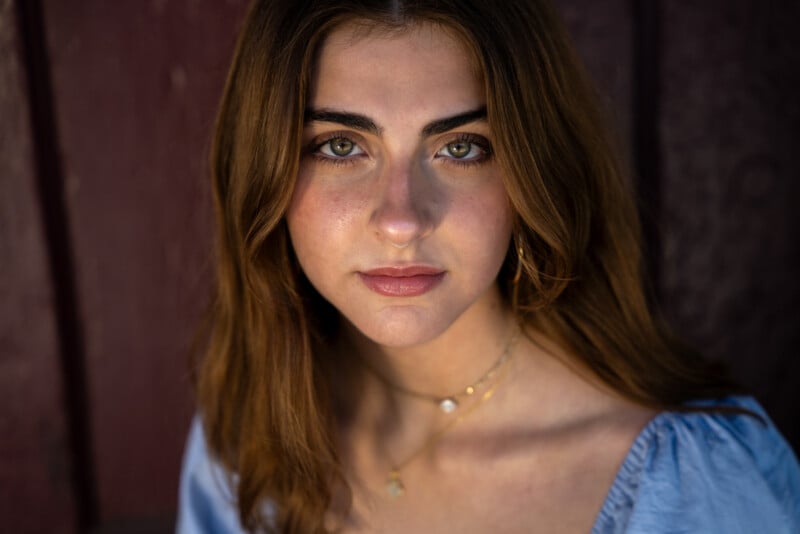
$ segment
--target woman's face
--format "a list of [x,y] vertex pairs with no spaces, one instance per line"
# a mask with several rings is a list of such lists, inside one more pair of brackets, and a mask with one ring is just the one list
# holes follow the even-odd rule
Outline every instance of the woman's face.
[[292,243],[304,272],[319,293],[368,338],[384,346],[403,347],[431,341],[458,321],[479,324],[498,312],[498,292],[495,281],[509,245],[512,218],[499,167],[492,154],[492,133],[486,120],[484,90],[465,46],[441,28],[423,24],[399,33],[378,32],[359,33],[349,24],[332,31],[321,47],[308,96],[301,165],[287,220]]

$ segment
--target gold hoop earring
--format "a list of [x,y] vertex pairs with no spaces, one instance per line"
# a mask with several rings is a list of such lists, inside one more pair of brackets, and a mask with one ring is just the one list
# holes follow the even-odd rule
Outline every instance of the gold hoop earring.
[[522,269],[522,261],[524,257],[524,252],[522,246],[519,242],[521,240],[515,239],[515,242],[518,256],[516,270],[512,283],[514,285],[518,284],[519,280],[521,279]]

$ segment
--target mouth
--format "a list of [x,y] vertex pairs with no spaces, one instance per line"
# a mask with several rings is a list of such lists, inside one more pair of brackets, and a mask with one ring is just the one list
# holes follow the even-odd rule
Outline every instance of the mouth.
[[428,266],[415,266],[386,267],[373,269],[366,271],[359,271],[358,274],[363,283],[371,290],[383,296],[400,297],[410,297],[422,295],[434,289],[444,278],[446,271]]

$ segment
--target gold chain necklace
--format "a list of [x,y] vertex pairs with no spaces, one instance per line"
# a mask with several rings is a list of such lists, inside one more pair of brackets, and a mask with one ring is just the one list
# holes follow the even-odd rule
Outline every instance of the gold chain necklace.
[[[422,445],[400,462],[393,464],[389,471],[386,486],[387,494],[394,499],[405,495],[405,488],[401,476],[401,470],[424,452],[430,449],[441,439],[444,434],[477,410],[480,406],[491,398],[507,374],[508,364],[511,360],[512,348],[518,336],[517,331],[508,342],[500,359],[490,370],[491,376],[487,373],[480,379],[482,385],[492,377],[497,376],[497,380],[467,409],[461,412],[458,417],[454,418],[428,437]],[[501,369],[505,372],[501,375],[498,373]]]
[[366,369],[386,385],[394,390],[412,397],[432,402],[438,406],[441,411],[447,414],[453,413],[460,405],[463,399],[471,397],[487,383],[492,380],[498,371],[510,358],[511,348],[515,343],[520,331],[516,329],[514,333],[506,344],[502,353],[490,368],[479,378],[474,382],[466,386],[454,394],[443,396],[419,392],[404,387],[393,382],[380,373],[373,367],[365,361],[361,360]]

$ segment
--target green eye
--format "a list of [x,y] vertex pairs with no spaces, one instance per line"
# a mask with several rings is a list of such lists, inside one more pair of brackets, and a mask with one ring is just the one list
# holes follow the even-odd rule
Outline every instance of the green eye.
[[454,158],[461,159],[469,155],[472,149],[472,143],[465,141],[455,141],[447,144],[446,149],[448,154]]
[[365,151],[361,148],[357,142],[345,135],[333,135],[315,143],[312,152],[323,159],[332,160],[340,162],[354,160],[366,156]]
[[349,155],[353,150],[355,145],[351,140],[344,138],[336,138],[329,141],[328,145],[332,154],[336,156],[343,157]]

